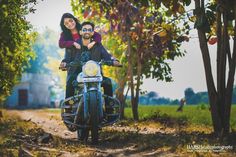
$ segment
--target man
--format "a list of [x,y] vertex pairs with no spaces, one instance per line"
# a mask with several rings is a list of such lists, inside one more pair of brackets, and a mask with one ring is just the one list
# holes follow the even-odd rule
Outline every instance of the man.
[[[112,58],[111,53],[110,55],[104,47],[103,47],[101,43],[96,43],[93,47],[89,49],[88,46],[93,40],[92,37],[94,34],[94,24],[90,22],[85,22],[81,24],[82,28],[80,32],[81,37],[83,37],[77,42],[81,45],[81,49],[78,49],[76,53],[76,57],[74,61],[69,64],[75,64],[81,62],[81,60],[84,60],[84,57],[82,56],[83,52],[89,52],[89,59],[87,56],[87,60],[93,60],[97,62],[99,62],[102,60],[113,60],[113,61],[113,65],[115,66],[119,66],[121,64],[116,60],[114,60]],[[73,74],[69,77],[67,79],[66,93],[68,93],[67,96],[69,95],[73,96],[74,91],[72,83],[75,80],[78,73],[82,71],[81,68],[81,66],[80,66],[76,68],[74,67],[73,66],[71,72],[69,73]],[[104,81],[103,80],[102,86],[104,89],[104,94],[112,97],[113,96],[112,85],[111,81],[109,78],[105,77],[103,77]],[[107,99],[105,99],[105,106],[108,106],[109,104],[109,100]],[[66,66],[66,64],[61,65],[61,69],[62,68]],[[106,109],[106,113],[113,112]]]

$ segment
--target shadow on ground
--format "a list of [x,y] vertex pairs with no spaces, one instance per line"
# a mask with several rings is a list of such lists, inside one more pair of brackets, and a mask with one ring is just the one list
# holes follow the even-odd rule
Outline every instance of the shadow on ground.
[[[58,139],[62,145],[65,144],[73,146],[83,145],[91,148],[98,152],[113,155],[120,155],[122,152],[122,155],[126,156],[130,155],[141,154],[145,152],[157,152],[153,154],[155,156],[164,152],[182,154],[186,154],[188,150],[187,149],[187,145],[225,145],[236,146],[236,141],[232,139],[236,139],[236,134],[232,133],[226,138],[222,140],[218,139],[212,134],[206,134],[201,132],[197,132],[188,133],[183,131],[178,133],[179,134],[173,133],[168,134],[164,133],[146,134],[141,134],[137,132],[122,132],[114,130],[109,131],[105,131],[101,132],[100,136],[100,140],[98,145],[92,145],[88,140],[88,143],[79,142],[74,139]],[[235,147],[234,149],[226,152],[231,153],[236,153]]]

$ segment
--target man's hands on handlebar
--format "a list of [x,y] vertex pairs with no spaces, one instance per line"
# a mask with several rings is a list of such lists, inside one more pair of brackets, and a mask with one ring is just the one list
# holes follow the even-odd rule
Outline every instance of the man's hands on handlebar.
[[113,62],[113,66],[120,67],[122,67],[122,65],[119,61],[119,60],[112,56],[111,59]]
[[117,60],[113,60],[113,66],[120,67],[122,67],[122,63],[121,65],[120,62]]
[[66,63],[67,62],[61,62],[59,68],[60,69],[63,71],[66,71],[67,70]]

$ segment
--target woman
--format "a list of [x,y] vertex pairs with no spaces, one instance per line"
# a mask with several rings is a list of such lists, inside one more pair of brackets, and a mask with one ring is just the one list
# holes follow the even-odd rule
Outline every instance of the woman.
[[[63,69],[65,68],[66,63],[69,63],[73,61],[76,55],[76,50],[81,48],[81,47],[77,42],[81,37],[79,33],[80,29],[81,31],[81,26],[77,19],[71,14],[69,13],[64,13],[62,17],[61,18],[60,24],[62,31],[59,41],[59,47],[61,48],[65,48],[65,56],[60,65],[60,68]],[[71,67],[67,72],[66,92],[66,98],[67,98],[74,95],[74,89],[72,83],[76,78],[81,69],[75,67]],[[93,40],[88,46],[89,49],[93,47],[96,42],[101,42],[101,36],[100,34],[95,32],[93,38],[92,37]]]
[[[69,13],[64,13],[61,19],[60,25],[62,30],[62,32],[59,41],[59,47],[62,48],[70,48],[74,46],[75,48],[80,49],[80,46],[76,41],[81,38],[80,37],[79,31],[81,30],[81,26],[77,19],[71,14]],[[94,47],[92,46],[97,42],[101,42],[101,35],[96,32],[95,31],[93,39],[94,41],[89,44],[88,48]]]

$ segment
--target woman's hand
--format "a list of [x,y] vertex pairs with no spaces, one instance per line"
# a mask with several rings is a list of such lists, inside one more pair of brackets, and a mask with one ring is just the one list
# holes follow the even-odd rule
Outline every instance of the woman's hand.
[[80,43],[79,45],[77,42],[74,42],[73,45],[74,45],[76,49],[81,49]]
[[90,49],[94,46],[96,42],[94,40],[93,42],[89,43],[87,47],[89,48],[87,49]]

